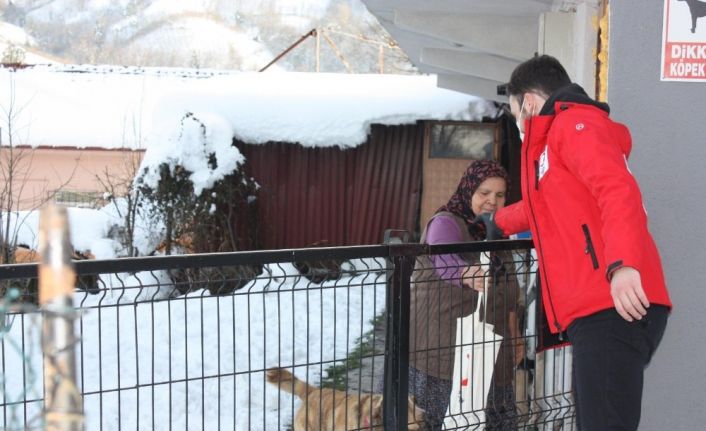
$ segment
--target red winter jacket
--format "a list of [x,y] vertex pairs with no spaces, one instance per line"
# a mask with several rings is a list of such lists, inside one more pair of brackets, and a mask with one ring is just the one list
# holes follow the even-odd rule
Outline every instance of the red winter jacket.
[[620,266],[633,267],[639,271],[644,289],[651,304],[671,305],[657,248],[647,228],[647,219],[638,185],[627,167],[627,161],[631,148],[631,139],[627,127],[609,119],[606,105],[592,101],[575,83],[549,98],[542,112],[526,121],[522,155],[521,175],[522,201],[498,211],[495,218],[497,224],[507,235],[531,229],[538,257],[543,303],[553,333],[564,331],[574,319],[614,307],[607,275],[609,271]]

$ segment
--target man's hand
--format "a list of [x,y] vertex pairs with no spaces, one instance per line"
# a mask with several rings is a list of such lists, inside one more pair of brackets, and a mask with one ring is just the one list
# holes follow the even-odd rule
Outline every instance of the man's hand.
[[480,222],[484,224],[486,229],[486,240],[492,240],[501,239],[504,235],[504,234],[495,223],[495,212],[491,212],[489,213],[484,213],[477,215],[474,220],[475,224]]
[[486,275],[481,266],[471,265],[464,270],[462,274],[464,281],[467,279],[471,279],[469,284],[475,291],[483,292],[485,288],[485,277]]
[[649,302],[642,287],[641,278],[639,273],[636,269],[629,267],[621,267],[613,272],[611,280],[611,293],[617,312],[627,321],[639,320],[646,315]]

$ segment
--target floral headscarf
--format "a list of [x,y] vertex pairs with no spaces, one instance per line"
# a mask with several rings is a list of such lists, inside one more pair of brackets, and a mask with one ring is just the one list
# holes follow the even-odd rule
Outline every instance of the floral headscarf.
[[476,240],[481,240],[485,239],[485,228],[482,223],[478,224],[473,222],[476,216],[472,211],[471,200],[473,195],[482,182],[491,177],[499,177],[504,179],[509,185],[509,177],[505,169],[497,162],[490,160],[476,160],[470,164],[461,179],[455,192],[451,197],[446,205],[438,209],[437,212],[443,211],[452,213],[460,217],[466,222],[471,237]]

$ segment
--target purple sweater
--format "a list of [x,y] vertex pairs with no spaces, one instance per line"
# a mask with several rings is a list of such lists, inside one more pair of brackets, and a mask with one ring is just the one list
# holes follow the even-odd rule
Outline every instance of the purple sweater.
[[[450,216],[440,215],[433,218],[427,226],[426,239],[426,243],[431,245],[463,242],[465,237],[461,231],[458,223]],[[470,263],[465,261],[458,254],[452,254],[438,255],[429,256],[435,267],[436,272],[440,278],[454,285],[461,287],[461,274]]]

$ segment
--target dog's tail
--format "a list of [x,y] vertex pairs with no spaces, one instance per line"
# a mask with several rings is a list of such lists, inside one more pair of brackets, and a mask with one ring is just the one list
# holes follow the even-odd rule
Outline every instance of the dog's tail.
[[300,399],[305,400],[308,394],[317,389],[316,387],[310,385],[294,376],[291,372],[282,368],[273,368],[266,371],[266,375],[267,381],[273,384],[278,385],[279,389],[292,393],[300,398]]

